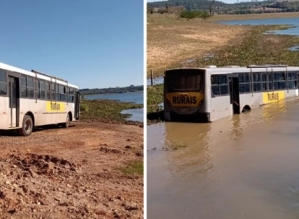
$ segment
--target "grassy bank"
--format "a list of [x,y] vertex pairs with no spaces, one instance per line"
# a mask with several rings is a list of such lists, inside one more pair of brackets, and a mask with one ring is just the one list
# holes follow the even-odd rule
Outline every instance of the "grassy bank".
[[158,121],[163,120],[163,114],[158,104],[163,102],[163,85],[161,84],[159,85],[149,86],[147,89],[147,117],[148,121]]
[[295,36],[291,36],[270,34],[264,34],[267,32],[272,30],[283,29],[288,28],[285,26],[257,26],[255,27],[251,27],[247,34],[241,38],[241,40],[225,47],[219,50],[214,52],[214,57],[207,60],[203,59],[195,59],[194,63],[188,64],[192,67],[199,66],[215,65],[220,66],[235,65],[244,66],[258,64],[274,64],[299,65],[299,52],[290,51],[289,48],[295,45],[299,45],[299,37]]
[[[186,66],[194,67],[212,65],[222,66],[233,65],[246,66],[256,64],[279,64],[294,65],[298,66],[299,62],[299,52],[290,51],[289,48],[296,45],[299,45],[299,36],[287,36],[271,34],[264,34],[268,31],[287,28],[286,26],[252,26],[250,27],[246,27],[246,34],[244,33],[234,38],[233,42],[217,48],[213,47],[210,48],[209,53],[213,55],[210,59],[205,59],[202,55],[190,54],[189,59],[192,59],[192,62],[184,63],[183,64],[179,58],[172,64],[175,67],[188,67]],[[159,109],[152,108],[162,101],[163,95],[162,87],[156,86],[148,88],[148,112],[151,113],[156,111]],[[176,48],[176,43],[173,43],[173,48]],[[233,26],[231,26],[237,28],[239,27]]]
[[130,114],[121,114],[121,111],[128,109],[132,109],[141,108],[143,107],[143,104],[138,104],[132,103],[122,102],[111,100],[82,100],[80,104],[80,120],[94,120],[102,122],[114,122],[127,123],[126,118],[130,118]]
[[127,165],[128,166],[122,167],[120,168],[121,172],[122,172],[126,175],[131,175],[133,174],[142,175],[144,170],[143,169],[143,162],[141,161],[132,161],[132,162]]
[[224,25],[202,20],[198,18],[187,21],[186,19],[178,19],[171,15],[162,15],[154,14],[147,17],[147,62],[148,76],[151,70],[153,70],[155,76],[161,76],[166,68],[174,67],[191,59],[205,56],[211,53],[211,51],[217,50],[222,47],[233,42],[239,36],[246,35],[248,28],[243,26],[238,26]]

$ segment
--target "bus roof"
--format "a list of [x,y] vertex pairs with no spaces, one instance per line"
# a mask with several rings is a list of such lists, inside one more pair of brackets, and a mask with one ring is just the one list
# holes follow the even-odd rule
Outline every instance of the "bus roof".
[[52,76],[36,72],[36,71],[33,72],[29,71],[19,68],[6,64],[0,62],[0,69],[6,70],[18,73],[29,76],[34,77],[48,81],[50,81],[55,82],[59,84],[64,85],[78,89],[78,87],[74,85],[70,84],[65,80],[58,78],[57,78],[54,76]]
[[289,71],[299,71],[299,67],[297,66],[277,65],[251,65],[247,67],[233,66],[225,66],[223,67],[211,66],[203,68],[198,68],[194,67],[188,68],[179,68],[169,69],[165,71],[178,70],[203,70],[207,73],[214,74],[222,74],[237,73],[241,73],[260,72],[269,72],[274,71],[276,72],[288,70]]

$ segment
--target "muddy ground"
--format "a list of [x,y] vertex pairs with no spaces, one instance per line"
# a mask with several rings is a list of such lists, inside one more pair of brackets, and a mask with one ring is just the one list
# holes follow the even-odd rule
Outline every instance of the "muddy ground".
[[0,146],[1,150],[0,159],[0,218],[48,218],[139,218],[143,218],[143,174],[127,173],[123,171],[131,162],[143,162],[143,128],[137,125],[110,124],[91,121],[92,122],[77,122],[67,129],[55,127],[46,127],[35,131],[28,137],[20,137],[8,132],[0,132]]

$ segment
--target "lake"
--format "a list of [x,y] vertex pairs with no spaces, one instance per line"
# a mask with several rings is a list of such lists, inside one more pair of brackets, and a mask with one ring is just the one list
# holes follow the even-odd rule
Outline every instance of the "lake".
[[299,17],[297,18],[286,18],[272,19],[252,20],[245,20],[231,21],[219,22],[219,23],[231,25],[288,25],[293,26],[295,27],[291,28],[283,30],[279,30],[271,31],[271,33],[287,35],[299,35],[299,25],[298,27],[299,21]]
[[[139,104],[143,104],[143,92],[141,91],[137,91],[139,92],[120,93],[103,94],[85,95],[84,96],[85,99],[90,100],[102,99],[115,100],[125,102],[130,102]],[[143,108],[139,108],[141,109],[131,109],[122,111],[123,114],[131,114],[130,118],[127,119],[131,121],[136,121],[143,122],[143,117],[144,113],[143,112]]]
[[[294,98],[266,105],[253,110],[246,114],[236,115],[210,123],[200,123],[196,124],[171,122],[154,124],[147,126],[147,215],[149,219],[179,219],[183,218],[194,219],[269,219],[299,219],[299,98]],[[289,18],[287,19],[275,19],[244,21],[231,21],[222,23],[236,25],[255,25],[284,24],[295,25],[299,24],[299,18]],[[274,31],[279,34],[299,35],[299,30],[297,26],[288,30]]]

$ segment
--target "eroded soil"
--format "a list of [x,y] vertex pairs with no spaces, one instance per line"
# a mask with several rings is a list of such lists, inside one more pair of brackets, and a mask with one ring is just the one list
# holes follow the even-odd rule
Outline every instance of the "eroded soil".
[[143,162],[143,128],[136,125],[125,125],[101,123],[100,122],[79,122],[67,129],[52,127],[48,127],[37,130],[28,137],[19,137],[7,132],[0,132],[0,146],[1,150],[0,161],[0,218],[101,218],[143,218],[143,176],[135,173],[131,174],[122,172],[131,162]]

